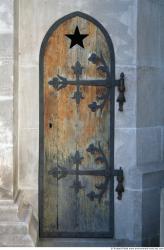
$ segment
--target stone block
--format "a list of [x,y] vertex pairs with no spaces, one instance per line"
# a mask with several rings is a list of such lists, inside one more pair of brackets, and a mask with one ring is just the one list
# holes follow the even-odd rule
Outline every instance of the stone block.
[[128,168],[125,167],[123,168],[124,172],[124,186],[129,190],[137,191],[141,190],[142,186],[142,175],[140,170],[136,167]]
[[164,93],[163,80],[160,69],[156,67],[140,67],[138,68],[137,87],[137,127],[146,127],[160,126],[164,120],[162,101],[163,96],[164,98]]
[[3,204],[5,205],[0,205],[0,221],[3,222],[1,221],[6,222],[4,221],[9,222],[18,221],[18,217],[17,215],[18,209],[16,205],[14,204],[8,205],[10,204]]
[[12,58],[13,56],[13,35],[9,33],[4,34],[0,33],[0,58]]
[[141,128],[137,129],[137,163],[138,165],[142,165],[150,163],[159,162],[161,161],[161,129],[160,127],[148,128],[144,127],[146,128]]
[[12,192],[13,186],[12,188],[13,182],[12,184],[13,172],[13,144],[12,127],[13,123],[12,122],[13,117],[12,110],[12,100],[3,100],[5,101],[0,101],[1,106],[0,113],[0,199],[10,199],[12,196]]
[[23,128],[38,128],[39,124],[39,76],[38,67],[20,67],[19,78],[20,85],[19,90],[19,97],[20,95],[19,104],[19,108],[20,126]]
[[[12,98],[7,99],[7,97],[3,99],[5,100],[3,101],[4,100],[0,101],[1,110],[0,108],[0,144],[4,144],[4,145],[8,144],[12,144],[13,140],[12,135],[13,117],[13,111]],[[1,95],[0,98],[1,100]]]
[[37,217],[38,219],[38,187],[34,189],[24,189],[23,191],[24,199],[25,203],[26,203],[30,204],[33,209],[33,213],[36,219]]
[[115,129],[115,168],[119,168],[121,165],[123,168],[124,169],[131,169],[135,167],[136,165],[136,153],[135,155],[136,149],[136,129]]
[[[27,0],[29,1],[21,0],[19,8],[20,12],[19,33],[19,56],[20,64],[23,65],[37,65],[38,67],[39,59],[39,53],[41,44],[43,37],[40,40],[40,32],[41,34],[40,28],[39,15],[40,17],[42,11],[42,6],[46,7],[46,6],[43,0],[39,4],[37,1]],[[46,20],[42,19],[42,26],[45,21]],[[45,11],[45,18],[47,17],[47,13]],[[52,9],[48,7],[50,11]],[[38,10],[39,7],[39,12]]]
[[1,58],[0,61],[0,92],[2,96],[12,96],[13,92],[13,60],[9,59]]
[[[142,181],[142,185],[143,189],[162,188],[160,187],[164,186],[164,162],[163,165],[163,170],[155,171],[155,168],[153,172],[143,174]],[[156,164],[153,165],[155,165],[154,168],[156,167]]]
[[0,235],[7,234],[23,234],[27,233],[27,228],[25,224],[21,222],[12,222],[14,223],[8,222],[0,222]]
[[13,0],[4,0],[6,1],[1,1],[0,4],[0,33],[9,33],[13,32]]
[[19,181],[20,187],[21,189],[32,188],[38,188],[38,161],[39,139],[38,137],[39,133],[37,129],[21,129],[19,134],[20,138],[19,145],[19,167],[20,165],[19,172]]
[[12,198],[13,182],[13,148],[10,146],[6,146],[2,144],[0,144],[0,199],[10,199]]
[[142,199],[142,225],[143,223],[142,230],[142,235],[143,239],[148,238],[146,239],[152,238],[157,235],[159,235],[160,219],[160,188],[149,188],[151,189],[147,189],[143,190]]
[[126,239],[136,241],[141,241],[142,237],[141,238],[142,226],[142,222],[141,224],[142,218],[142,209],[141,205],[142,199],[142,193],[141,191],[129,190],[125,188],[125,192],[123,195],[123,199],[120,201],[116,199],[115,200],[115,237],[118,239]]
[[160,8],[159,1],[151,0],[153,1],[147,1],[139,0],[138,3],[138,48],[137,52],[138,60],[138,65],[145,66],[156,66],[160,64],[160,44],[159,40],[160,36],[159,35],[159,12]]

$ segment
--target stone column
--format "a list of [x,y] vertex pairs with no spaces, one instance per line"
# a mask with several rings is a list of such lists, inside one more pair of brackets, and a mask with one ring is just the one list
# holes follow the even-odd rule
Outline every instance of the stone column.
[[159,242],[160,224],[160,191],[161,187],[164,183],[164,160],[163,139],[164,117],[164,63],[164,39],[163,32],[164,20],[163,16],[164,6],[164,1],[145,0],[147,1],[138,0],[138,22],[137,65],[137,111],[136,115],[137,135],[136,147],[137,153],[137,168],[141,176],[142,184],[141,182],[142,196],[142,244],[145,246],[158,246]]
[[13,195],[13,0],[1,0],[0,3],[0,200],[5,200],[12,199]]

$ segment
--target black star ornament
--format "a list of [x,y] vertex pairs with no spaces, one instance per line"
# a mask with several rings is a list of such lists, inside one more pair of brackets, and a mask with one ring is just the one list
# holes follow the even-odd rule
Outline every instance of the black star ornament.
[[80,34],[78,26],[76,26],[74,33],[75,34],[68,34],[64,35],[67,36],[70,40],[71,38],[71,42],[70,47],[71,48],[77,44],[78,45],[83,48],[84,48],[83,42],[83,38],[84,39],[89,35],[87,34]]

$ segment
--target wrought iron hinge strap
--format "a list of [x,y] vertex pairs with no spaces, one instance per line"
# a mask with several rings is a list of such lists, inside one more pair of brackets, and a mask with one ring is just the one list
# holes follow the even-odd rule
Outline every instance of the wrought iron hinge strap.
[[106,176],[110,177],[111,175],[110,173],[105,170],[77,170],[69,169],[69,170],[63,167],[63,170],[62,167],[57,167],[52,170],[51,170],[48,172],[49,174],[55,176],[53,177],[57,177],[59,175],[63,175],[63,177],[66,177],[68,175],[86,175],[91,176],[89,175],[96,176]]
[[102,71],[100,72],[106,73],[106,79],[86,80],[84,80],[80,79],[80,77],[84,68],[80,63],[79,61],[76,62],[74,66],[72,66],[72,71],[73,69],[75,76],[76,74],[76,80],[69,80],[66,78],[58,74],[57,77],[55,77],[50,80],[49,80],[48,84],[54,87],[58,91],[63,88],[67,87],[69,85],[74,85],[76,86],[76,90],[73,95],[72,99],[76,99],[76,104],[80,104],[81,99],[85,99],[81,91],[80,90],[80,86],[103,86],[107,88],[106,93],[101,95],[102,96],[97,96],[97,101],[102,101],[101,104],[94,101],[88,105],[92,112],[96,112],[99,108],[102,111],[105,105],[105,104],[109,97],[109,89],[113,87],[118,87],[119,97],[118,95],[117,101],[119,104],[119,111],[123,111],[123,105],[126,100],[124,94],[125,90],[124,79],[124,73],[120,73],[120,79],[118,80],[112,81],[109,68],[101,52],[100,56],[98,56],[94,53],[92,53],[88,60],[94,64],[99,64],[99,66],[97,66],[97,70]]
[[[103,86],[107,88],[109,88],[113,86],[110,84],[111,80],[111,78],[109,79],[103,79],[91,80],[93,79],[89,80],[85,80],[79,79],[79,84],[83,86]],[[58,87],[60,86],[64,86],[62,88],[66,87],[68,85],[72,85],[76,86],[77,85],[77,81],[75,80],[66,80],[66,77],[65,80],[61,81],[58,78],[58,81],[56,76],[54,79],[53,77],[53,79],[49,81],[49,85],[50,85],[57,89],[57,90],[62,89]],[[120,85],[119,84],[119,81],[117,81],[116,86]],[[60,76],[59,74],[58,77]]]
[[[115,87],[119,87],[121,84],[120,79],[115,81],[114,85],[112,85],[112,80],[110,76],[108,79],[107,79],[87,80],[79,79],[79,84],[82,86],[103,86],[107,88]],[[62,81],[56,77],[49,81],[49,85],[50,85],[57,89],[58,90],[67,86],[68,85],[72,85],[76,86],[77,85],[77,81],[75,80],[68,80],[65,78],[64,78],[65,80],[62,80]],[[58,77],[61,77],[59,74]],[[62,86],[61,88],[58,86]]]
[[80,189],[84,188],[81,183],[79,179],[79,176],[102,176],[105,178],[103,182],[99,184],[95,184],[95,188],[100,191],[96,193],[97,192],[91,191],[91,192],[87,194],[88,198],[92,201],[94,201],[94,199],[98,199],[99,203],[101,200],[107,189],[109,181],[112,176],[116,176],[117,178],[118,183],[116,189],[117,194],[118,192],[118,199],[121,200],[122,198],[122,194],[124,191],[123,181],[124,181],[123,171],[121,167],[117,170],[112,170],[112,169],[101,147],[100,142],[98,142],[98,146],[97,148],[94,144],[90,144],[86,150],[89,153],[94,156],[95,156],[95,161],[97,162],[98,161],[105,164],[105,169],[101,169],[93,170],[90,169],[86,170],[81,170],[80,171],[79,166],[84,158],[80,155],[79,151],[76,151],[74,156],[72,156],[73,164],[77,165],[76,166],[76,169],[69,169],[65,167],[63,167],[59,165],[55,167],[48,171],[48,174],[51,175],[59,180],[68,176],[69,175],[73,175],[77,177],[70,188],[74,188],[75,192],[78,193]]

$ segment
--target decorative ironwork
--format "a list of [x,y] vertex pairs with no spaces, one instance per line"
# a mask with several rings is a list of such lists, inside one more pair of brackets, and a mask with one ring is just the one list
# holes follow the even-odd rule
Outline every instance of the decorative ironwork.
[[87,59],[94,64],[100,64],[97,68],[97,70],[101,70],[102,72],[106,73],[109,78],[110,74],[109,68],[105,61],[104,57],[103,56],[101,51],[100,56],[100,58],[96,53],[92,53],[90,57]]
[[[93,201],[96,199],[98,199],[99,202],[101,202],[101,200],[107,189],[111,174],[110,167],[110,166],[106,157],[101,147],[100,142],[98,142],[98,146],[97,148],[94,144],[90,144],[88,148],[87,147],[87,152],[91,153],[91,154],[96,156],[95,161],[97,162],[104,163],[105,165],[105,167],[104,182],[95,185],[96,189],[97,189],[100,191],[97,193],[93,191],[92,191],[89,193],[87,195],[90,200]],[[98,157],[97,155],[98,153]]]
[[123,181],[124,180],[123,175],[123,171],[121,167],[119,170],[114,170],[113,174],[111,170],[106,156],[101,147],[100,142],[98,142],[98,146],[97,148],[94,144],[90,144],[86,150],[90,154],[95,156],[95,162],[100,162],[101,164],[105,163],[105,169],[91,170],[92,169],[84,170],[79,170],[79,167],[84,157],[80,156],[80,154],[78,150],[76,151],[74,156],[71,156],[73,164],[77,165],[76,166],[76,169],[69,169],[65,167],[63,167],[59,165],[49,170],[48,174],[51,175],[59,180],[68,176],[69,175],[75,175],[75,180],[72,185],[71,188],[75,188],[74,189],[77,194],[81,189],[85,188],[80,181],[79,178],[80,175],[101,176],[105,177],[104,178],[104,182],[95,185],[95,187],[99,192],[95,193],[97,192],[92,191],[87,194],[87,197],[93,202],[96,198],[100,203],[102,199],[102,198],[107,190],[109,181],[112,175],[117,176],[117,178],[118,184],[116,188],[116,192],[118,193],[118,199],[121,200],[122,198],[122,192],[124,192]]
[[[77,89],[74,93],[72,99],[76,99],[76,104],[80,104],[81,99],[84,99],[84,97],[81,91],[80,92],[80,87],[81,85],[90,86],[105,86],[106,88],[106,93],[96,97],[96,101],[102,101],[99,105],[99,103],[95,101],[94,101],[88,105],[92,112],[96,112],[99,108],[102,111],[105,105],[105,104],[109,97],[110,91],[111,86],[112,88],[111,81],[109,68],[107,65],[101,52],[100,57],[95,54],[96,53],[92,53],[88,60],[94,64],[100,63],[100,64],[97,68],[97,70],[99,70],[106,74],[106,79],[104,80],[80,80],[80,75],[82,75],[82,70],[85,68],[81,66],[81,65],[79,61],[75,62],[75,66],[72,66],[72,70],[73,70],[76,76],[76,80],[66,80],[68,79],[59,75],[59,74],[47,83],[52,86],[58,91],[62,89],[63,88],[67,87],[67,85],[76,85]],[[120,79],[115,81],[115,85],[113,86],[118,86],[119,95],[117,99],[117,101],[119,104],[119,111],[123,111],[123,104],[126,100],[124,94],[125,90],[124,79],[124,73],[121,73],[120,78]]]
[[80,84],[79,79],[81,74],[82,76],[82,71],[84,67],[83,68],[78,60],[75,65],[76,66],[72,66],[72,68],[76,76],[77,89],[72,98],[73,99],[75,99],[77,104],[80,104],[80,100],[85,98],[83,97],[85,96],[83,96],[81,91],[80,90]]
[[55,177],[59,180],[67,176],[69,172],[68,169],[59,165],[56,167],[55,167],[52,169],[48,171],[48,174],[53,176],[54,177]]
[[79,166],[84,158],[85,157],[81,157],[79,151],[76,151],[75,155],[73,156],[72,157],[73,163]]
[[[88,148],[87,147],[87,152],[91,153],[92,155],[96,155],[98,154],[95,159],[96,163],[98,161],[102,163],[105,163],[105,168],[104,173],[102,176],[106,177],[105,178],[104,182],[97,185],[96,183],[95,187],[99,190],[99,193],[94,193],[96,192],[92,191],[86,195],[91,199],[89,200],[94,201],[94,199],[98,199],[99,203],[100,202],[108,187],[108,185],[110,178],[112,174],[111,171],[110,166],[106,157],[101,147],[100,142],[98,142],[98,146],[97,148],[94,144],[90,144]],[[114,170],[113,176],[117,176],[118,185],[117,183],[116,191],[118,194],[118,200],[121,200],[122,198],[122,194],[124,191],[123,180],[124,182],[124,177],[122,167],[121,169],[121,166],[119,170]]]
[[92,110],[90,111],[95,112],[99,109],[102,111],[105,105],[105,104],[109,97],[109,89],[107,89],[106,93],[101,95],[102,96],[97,96],[97,101],[103,101],[99,104],[95,101],[94,101],[90,104],[87,106]]
[[[85,98],[80,90],[80,86],[82,85],[87,86],[102,86],[106,87],[106,92],[101,95],[96,96],[96,101],[91,102],[93,103],[88,104],[89,109],[93,112],[96,112],[98,109],[102,111],[108,99],[109,99],[110,89],[113,86],[111,82],[110,71],[108,66],[101,52],[99,57],[96,53],[92,53],[89,57],[88,60],[94,64],[98,65],[96,70],[106,73],[106,79],[88,80],[83,80],[79,78],[82,74],[84,68],[80,63],[79,61],[76,62],[74,66],[71,67],[73,71],[76,76],[76,80],[69,80],[66,78],[58,74],[57,77],[52,78],[48,83],[51,87],[52,86],[58,91],[68,86],[69,85],[76,85],[77,89],[76,90],[73,94],[72,99],[76,99],[76,104],[79,105],[81,100]],[[124,75],[122,72],[119,80],[116,80],[114,86],[118,86],[119,95],[117,99],[117,102],[119,102],[119,111],[123,111],[123,103],[126,101],[124,95],[125,90],[124,81]]]
[[79,166],[84,158],[80,156],[80,155],[79,151],[76,151],[75,155],[72,157],[73,163],[74,164],[76,165],[76,177],[75,181],[74,181],[72,186],[71,187],[71,188],[75,188],[74,189],[77,194],[80,190],[81,189],[85,188],[84,187],[84,185],[83,187],[79,179],[79,177],[78,170],[79,172]]
[[56,177],[59,180],[66,177],[68,175],[75,175],[76,177],[75,181],[74,181],[72,186],[70,187],[73,188],[74,188],[75,192],[78,193],[80,189],[84,188],[79,180],[79,176],[82,171],[79,170],[79,166],[84,158],[80,156],[80,155],[79,151],[76,151],[75,155],[71,157],[73,162],[76,166],[76,170],[69,169],[65,167],[63,167],[59,165],[58,166],[53,168],[50,170],[49,170],[48,174],[54,176],[52,177]]
[[[95,53],[92,53],[88,60],[94,64],[99,64],[99,67],[98,65],[97,70],[99,70],[106,74],[106,82],[110,82],[110,73],[109,68],[101,52],[100,57]],[[106,93],[96,97],[97,101],[103,101],[99,104],[98,102],[94,101],[90,104],[87,106],[92,110],[90,111],[95,112],[99,109],[102,111],[104,107],[107,100],[109,99],[110,91],[111,83],[108,87],[107,85]],[[114,86],[116,86],[118,87],[119,95],[117,99],[117,101],[119,104],[119,111],[123,111],[123,105],[126,100],[124,94],[125,90],[124,79],[124,74],[123,71],[120,75],[120,79],[119,80],[115,80],[115,82]]]
[[50,83],[48,84],[52,86],[57,90],[59,90],[66,87],[68,83],[67,84],[67,79],[63,77],[58,74],[57,77],[55,77],[47,83]]
[[[109,83],[111,82],[106,80],[108,79],[102,80],[101,79],[95,80],[84,80],[80,79],[80,77],[84,68],[80,63],[81,62],[77,61],[74,66],[71,67],[73,71],[76,76],[76,80],[68,80],[67,78],[63,77],[58,74],[57,77],[52,78],[48,83],[49,85],[54,87],[57,91],[61,90],[63,88],[67,87],[67,85],[76,85],[77,88],[73,95],[72,99],[74,99],[76,100],[76,104],[80,104],[80,101],[85,98],[80,90],[80,86],[82,85],[87,86],[102,86],[109,87]],[[99,68],[99,69],[104,71],[107,66],[104,61],[104,69]],[[102,95],[101,97],[97,97],[102,100],[102,99],[106,98],[106,95]],[[101,107],[102,109],[104,105],[102,103]],[[87,59],[90,60],[90,59],[91,58]],[[88,105],[89,107],[91,106],[89,105]],[[91,109],[92,110],[95,108]]]
[[[106,82],[110,82],[110,73],[109,68],[101,52],[100,54],[100,58],[96,53],[92,53],[88,60],[94,64],[99,65],[98,67],[97,65],[97,70],[102,71],[104,73],[106,73]],[[109,98],[110,89],[108,88],[112,86],[110,86],[106,88],[106,93],[98,96],[96,97],[97,103],[96,101],[94,101],[90,104],[88,106],[91,110],[92,112],[96,112],[99,108],[102,111],[105,105],[105,104]],[[100,104],[97,102],[101,101],[103,101]]]

